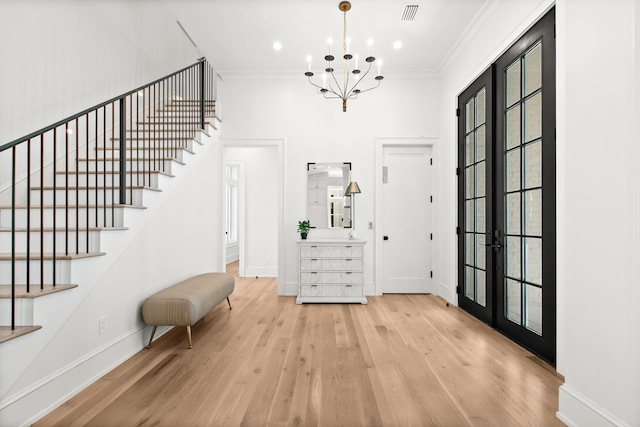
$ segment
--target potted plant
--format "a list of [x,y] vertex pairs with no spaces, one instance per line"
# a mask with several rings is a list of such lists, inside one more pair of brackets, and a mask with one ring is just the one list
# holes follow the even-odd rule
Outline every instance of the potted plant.
[[298,222],[298,230],[296,230],[300,233],[301,239],[306,239],[309,231],[310,225],[309,221],[307,220],[303,220]]

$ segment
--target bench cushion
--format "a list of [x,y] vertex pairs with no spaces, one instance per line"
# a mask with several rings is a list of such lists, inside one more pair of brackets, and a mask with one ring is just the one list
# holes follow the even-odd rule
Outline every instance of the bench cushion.
[[142,309],[143,320],[149,325],[189,326],[194,324],[214,307],[230,295],[234,289],[234,276],[226,273],[205,273],[185,280],[152,295],[145,300]]

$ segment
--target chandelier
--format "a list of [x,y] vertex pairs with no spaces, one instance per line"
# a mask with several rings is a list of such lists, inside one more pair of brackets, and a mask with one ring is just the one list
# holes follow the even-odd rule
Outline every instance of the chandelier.
[[[331,39],[329,39],[329,54],[324,57],[327,62],[327,67],[322,76],[322,85],[317,84],[312,81],[314,74],[311,70],[311,57],[307,56],[308,70],[304,75],[307,76],[309,83],[319,89],[326,99],[342,99],[343,112],[346,112],[348,99],[357,99],[358,95],[376,88],[380,86],[381,81],[384,77],[379,73],[383,61],[378,60],[378,72],[374,79],[377,81],[377,85],[364,89],[360,89],[359,86],[371,70],[373,64],[377,59],[371,55],[372,40],[368,41],[369,49],[369,56],[365,57],[365,61],[368,65],[367,70],[363,73],[358,67],[359,56],[355,55],[355,63],[351,69],[351,61],[354,57],[350,52],[350,41],[347,37],[347,29],[346,14],[351,8],[351,4],[347,1],[343,1],[339,3],[339,9],[344,13],[343,38],[343,61],[344,59],[342,82],[339,81],[334,72],[333,63],[335,58],[331,53]],[[353,76],[352,80],[350,77],[351,73]]]

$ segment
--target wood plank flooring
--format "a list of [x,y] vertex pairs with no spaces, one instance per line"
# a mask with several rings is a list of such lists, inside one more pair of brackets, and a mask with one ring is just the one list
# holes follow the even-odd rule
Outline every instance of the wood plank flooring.
[[431,295],[389,295],[368,298],[369,305],[295,305],[295,297],[277,297],[275,278],[236,278],[236,288],[230,299],[233,309],[222,302],[193,327],[193,349],[189,350],[184,328],[175,328],[117,368],[39,421],[35,426],[341,426],[563,426],[555,417],[561,377],[552,367],[464,312]]

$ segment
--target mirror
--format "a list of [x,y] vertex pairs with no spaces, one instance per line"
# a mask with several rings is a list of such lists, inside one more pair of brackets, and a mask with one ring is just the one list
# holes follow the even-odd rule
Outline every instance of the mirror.
[[312,228],[351,228],[351,197],[343,195],[350,181],[351,163],[307,163],[307,215]]

